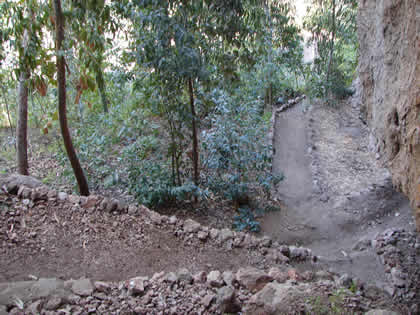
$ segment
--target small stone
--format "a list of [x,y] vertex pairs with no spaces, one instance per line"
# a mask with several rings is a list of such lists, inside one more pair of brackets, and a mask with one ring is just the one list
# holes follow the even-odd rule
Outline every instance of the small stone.
[[353,279],[347,274],[343,274],[338,280],[338,284],[346,288],[350,288],[351,287],[353,283]]
[[181,282],[188,284],[191,284],[193,282],[193,278],[190,272],[185,268],[181,269],[177,272],[178,281]]
[[66,286],[70,285],[71,289],[72,292],[80,296],[89,296],[94,292],[94,288],[90,280],[85,278],[84,279],[74,280],[70,280],[65,282],[65,286]]
[[284,256],[289,257],[290,257],[290,249],[289,247],[285,245],[281,245],[279,248],[279,250]]
[[63,201],[67,200],[68,196],[68,194],[64,192],[59,192],[58,195],[58,200]]
[[86,209],[92,208],[96,206],[100,199],[101,198],[95,195],[90,195],[85,199],[81,199],[81,206]]
[[206,309],[210,307],[210,306],[216,298],[216,295],[212,294],[208,294],[202,298],[201,303]]
[[99,292],[107,293],[109,292],[111,288],[109,284],[105,282],[99,281],[95,281],[94,284],[95,289]]
[[[26,308],[26,312],[29,314],[39,314],[41,311],[42,306],[42,302],[43,301],[39,300],[32,303]],[[0,315],[2,314],[1,309],[0,310]]]
[[156,273],[154,274],[150,280],[150,282],[160,282],[164,277],[165,273],[163,270],[162,272]]
[[121,214],[123,213],[127,213],[128,209],[128,208],[127,204],[123,201],[118,201],[118,202],[117,206],[116,211]]
[[205,241],[208,237],[209,233],[205,231],[199,231],[197,234],[198,239],[202,240],[200,241]]
[[29,188],[25,187],[22,189],[21,198],[27,199],[30,199],[32,194],[32,190]]
[[406,287],[406,282],[407,276],[399,269],[394,267],[394,268],[391,269],[391,279],[394,286],[401,288]]
[[256,243],[256,239],[251,235],[250,234],[246,234],[244,238],[243,243],[244,247],[248,248],[252,248],[255,247]]
[[370,247],[371,243],[372,242],[368,239],[361,239],[353,246],[352,250],[357,251],[363,251]]
[[48,310],[54,311],[61,307],[64,303],[64,302],[62,298],[57,296],[52,296],[54,297],[49,298],[47,302],[44,306],[45,309]]
[[128,290],[128,294],[132,296],[140,295],[143,294],[147,285],[148,278],[146,277],[136,277],[131,279],[126,282],[126,287]]
[[128,208],[128,214],[130,215],[134,215],[138,213],[138,208],[134,205],[129,205]]
[[218,238],[221,243],[226,242],[228,240],[233,239],[234,235],[232,231],[226,228],[225,228],[221,230],[220,231],[219,236]]
[[270,249],[268,249],[266,256],[268,260],[273,262],[276,263],[285,264],[289,263],[289,258],[284,255],[276,249],[274,248]]
[[255,268],[251,267],[247,267],[249,268],[243,268],[239,269],[236,275],[236,277],[239,283],[250,291],[257,291],[263,288],[267,283],[272,281],[274,279],[273,278],[264,272]]
[[232,271],[224,271],[222,275],[224,281],[226,285],[230,286],[234,286],[236,281],[235,276]]
[[193,280],[194,278],[194,283],[205,283],[207,280],[207,273],[203,271],[201,271],[199,272],[195,274],[194,273]]
[[178,221],[176,216],[171,216],[169,219],[169,224],[174,225],[178,224],[177,223],[177,221]]
[[107,209],[108,205],[110,202],[109,198],[105,197],[101,202],[99,206],[101,210],[105,210],[104,211]]
[[237,302],[236,299],[235,292],[233,288],[228,286],[227,286],[220,288],[217,292],[217,304],[219,305],[221,313],[223,314],[228,313],[232,313],[236,314],[236,313],[240,312],[241,308]]
[[171,272],[167,274],[165,278],[165,281],[170,283],[174,283],[178,282],[178,276],[173,272]]
[[267,236],[266,236],[260,239],[260,246],[268,248],[271,247],[272,243],[272,239]]
[[35,190],[35,189],[31,191],[31,194],[29,198],[33,201],[35,201],[39,200],[41,195],[40,194],[37,190]]
[[273,279],[279,283],[285,283],[288,279],[288,273],[284,272],[283,272],[278,268],[274,267],[270,269],[268,275],[269,273],[269,276],[273,278]]
[[290,251],[290,259],[298,260],[303,261],[301,260],[306,260],[310,255],[309,249],[297,247],[291,246],[289,247]]
[[160,225],[162,222],[162,216],[156,212],[154,211],[150,211],[149,213],[149,217],[151,221],[157,225]]
[[214,239],[218,238],[219,234],[219,230],[214,228],[213,227],[210,231],[210,236],[213,240]]
[[217,270],[213,271],[211,271],[207,276],[207,282],[213,287],[222,287],[224,282],[223,281],[222,274]]
[[80,197],[75,195],[68,195],[68,201],[73,204],[79,204],[80,202]]
[[194,233],[199,231],[201,226],[199,223],[191,219],[187,219],[184,223],[184,224],[183,228],[184,232],[189,233]]
[[53,190],[49,190],[47,196],[49,200],[52,200],[57,198],[57,191]]
[[301,280],[301,278],[296,269],[292,268],[287,271],[288,278],[291,280],[297,281]]
[[110,213],[117,210],[118,206],[118,200],[114,199],[111,199],[107,204],[105,209],[104,210],[109,213]]

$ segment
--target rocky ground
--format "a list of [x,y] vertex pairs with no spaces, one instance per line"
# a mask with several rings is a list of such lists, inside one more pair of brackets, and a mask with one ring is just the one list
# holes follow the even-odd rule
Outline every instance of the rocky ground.
[[279,314],[324,313],[333,310],[337,313],[360,313],[382,307],[404,313],[404,305],[386,299],[386,294],[346,275],[338,275],[322,270],[316,265],[317,257],[307,248],[281,245],[267,237],[257,238],[249,234],[222,229],[208,228],[192,220],[181,221],[175,217],[163,216],[142,206],[127,205],[117,200],[97,196],[81,197],[51,190],[34,179],[17,176],[2,177],[2,210],[1,243],[1,274],[5,282],[0,287],[0,304],[4,313],[23,314],[216,314],[241,312],[245,314]]

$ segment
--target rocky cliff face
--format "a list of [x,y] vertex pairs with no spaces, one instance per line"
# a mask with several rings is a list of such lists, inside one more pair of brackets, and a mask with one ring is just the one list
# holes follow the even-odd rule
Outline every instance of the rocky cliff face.
[[409,197],[413,208],[418,231],[420,232],[420,31],[420,0],[359,0],[358,31],[360,46],[360,58],[358,72],[358,85],[357,100],[360,104],[363,115],[371,129],[370,147],[377,152],[381,160],[388,165],[391,171],[395,187]]

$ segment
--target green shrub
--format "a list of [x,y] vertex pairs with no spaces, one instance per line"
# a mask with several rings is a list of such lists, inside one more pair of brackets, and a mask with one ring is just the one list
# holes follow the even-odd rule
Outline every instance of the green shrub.
[[204,185],[215,194],[227,200],[239,201],[251,195],[262,195],[269,199],[271,189],[274,184],[281,180],[281,176],[273,176],[271,170],[272,164],[272,148],[267,138],[268,130],[268,124],[258,112],[259,104],[255,102],[245,102],[239,98],[235,99],[220,90],[214,90],[213,99],[216,108],[210,118],[212,127],[202,132],[202,162],[206,173]]

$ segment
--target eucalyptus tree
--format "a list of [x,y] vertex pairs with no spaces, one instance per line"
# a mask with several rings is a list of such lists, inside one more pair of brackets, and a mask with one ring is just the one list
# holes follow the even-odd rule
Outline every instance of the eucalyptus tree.
[[10,48],[17,52],[17,58],[12,66],[14,74],[18,80],[18,89],[17,96],[18,111],[16,132],[17,142],[17,164],[19,173],[25,175],[29,175],[27,130],[28,126],[28,101],[29,87],[37,85],[40,93],[44,93],[46,89],[46,85],[40,76],[33,76],[34,72],[47,58],[48,54],[44,48],[42,42],[48,17],[48,5],[47,1],[28,0],[22,1],[9,1],[5,0],[0,3],[0,11],[2,15],[1,22],[2,23],[0,40],[2,45],[8,43]]
[[66,150],[75,175],[79,187],[80,195],[89,196],[89,191],[88,184],[73,146],[67,122],[66,109],[66,83],[65,60],[64,31],[64,26],[65,20],[61,4],[61,0],[54,0],[55,24],[56,53],[57,63],[57,75],[58,97],[58,108],[60,125],[62,133],[64,144]]
[[[323,95],[325,96],[333,90],[341,90],[347,81],[351,81],[353,72],[356,65],[356,53],[357,48],[356,27],[357,0],[311,0],[311,8],[306,17],[304,23],[305,29],[309,31],[311,35],[310,41],[315,45],[317,53],[314,68],[324,88]],[[353,60],[346,60],[346,50],[352,52]],[[343,63],[351,63],[350,67]]]
[[198,110],[196,100],[199,87],[210,79],[211,69],[215,62],[227,51],[226,46],[235,42],[240,45],[239,37],[243,35],[246,28],[243,20],[244,8],[241,1],[234,0],[224,1],[187,1],[177,0],[161,1],[127,1],[125,9],[126,14],[137,28],[134,33],[135,43],[135,57],[139,66],[147,69],[160,85],[169,88],[176,86],[178,91],[187,96],[173,110],[178,110],[182,107],[189,106],[189,122],[191,131],[193,182],[198,187],[200,177],[199,164],[199,131]]

